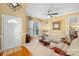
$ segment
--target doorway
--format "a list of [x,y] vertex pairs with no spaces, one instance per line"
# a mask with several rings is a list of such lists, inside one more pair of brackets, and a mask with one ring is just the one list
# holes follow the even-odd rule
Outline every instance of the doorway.
[[22,42],[22,27],[21,18],[14,16],[4,15],[2,16],[3,24],[3,50],[7,50],[13,48],[20,46],[21,46]]

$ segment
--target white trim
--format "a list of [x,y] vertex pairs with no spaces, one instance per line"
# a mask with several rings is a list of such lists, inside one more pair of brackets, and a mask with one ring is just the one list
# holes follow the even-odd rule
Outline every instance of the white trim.
[[23,33],[22,28],[22,18],[20,18],[21,28],[21,46],[22,44],[22,31]]
[[3,23],[4,19],[3,21],[3,15],[1,15],[2,20],[1,18],[2,22],[2,49],[1,49],[3,52],[3,37],[4,39],[3,35],[4,37],[3,32],[4,34],[3,29],[3,25],[4,27]]

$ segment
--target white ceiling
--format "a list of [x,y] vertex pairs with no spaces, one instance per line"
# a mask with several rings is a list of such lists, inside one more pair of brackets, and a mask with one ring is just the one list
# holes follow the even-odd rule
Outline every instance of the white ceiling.
[[62,15],[70,12],[77,11],[79,10],[79,3],[29,3],[27,4],[26,13],[27,15],[33,17],[39,18],[43,18],[47,19],[49,17],[45,15],[42,14],[47,13],[47,12],[50,8],[54,11],[52,12],[58,12],[59,14],[55,16],[57,16]]

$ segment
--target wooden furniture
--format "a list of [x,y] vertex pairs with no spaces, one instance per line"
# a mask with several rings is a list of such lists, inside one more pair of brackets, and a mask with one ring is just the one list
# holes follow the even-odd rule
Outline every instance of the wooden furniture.
[[50,42],[44,41],[43,45],[46,46],[50,45]]
[[62,41],[67,44],[70,45],[70,44],[71,43],[67,42],[67,38],[66,37],[64,37],[60,39],[64,39]]
[[31,40],[31,36],[28,34],[26,34],[26,38],[24,39],[26,39],[26,43],[30,42]]
[[40,43],[44,43],[44,40],[39,40]]
[[39,40],[39,42],[43,44],[45,46],[51,45],[49,44],[51,43],[43,40]]
[[55,50],[53,51],[61,56],[69,56],[66,52],[56,47],[52,48],[52,50]]

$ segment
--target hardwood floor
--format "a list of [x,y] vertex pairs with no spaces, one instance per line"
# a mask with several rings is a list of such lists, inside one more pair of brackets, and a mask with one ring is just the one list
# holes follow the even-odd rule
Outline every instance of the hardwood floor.
[[[12,54],[8,55],[9,56],[32,56],[32,55],[29,51],[28,49],[23,46],[22,45],[22,50]],[[2,54],[1,52],[0,57]]]
[[2,53],[0,53],[0,56],[2,56]]

